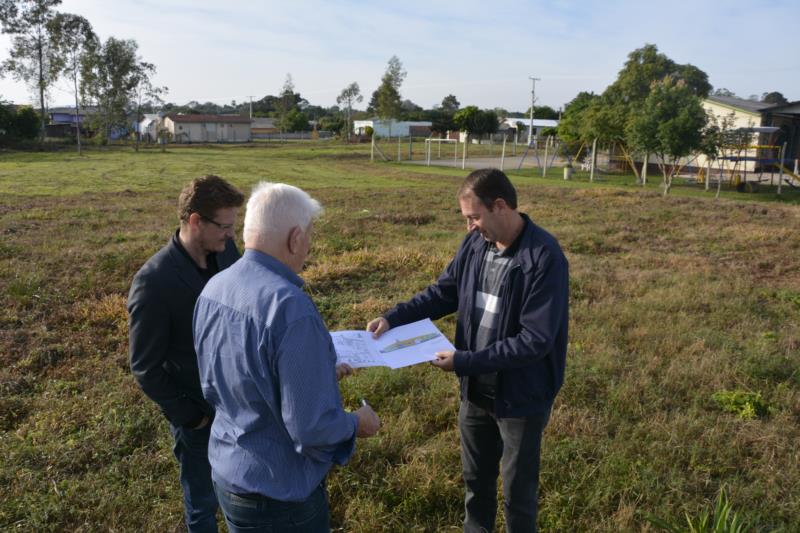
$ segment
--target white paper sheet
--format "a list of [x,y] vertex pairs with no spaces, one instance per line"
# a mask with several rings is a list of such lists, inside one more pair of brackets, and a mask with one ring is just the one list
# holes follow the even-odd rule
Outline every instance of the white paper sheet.
[[390,329],[377,340],[372,338],[372,333],[365,331],[350,330],[331,332],[338,363],[347,363],[354,368],[377,366],[386,366],[394,369],[436,359],[435,353],[441,351],[454,351],[455,349],[449,341],[428,318],[420,321]]

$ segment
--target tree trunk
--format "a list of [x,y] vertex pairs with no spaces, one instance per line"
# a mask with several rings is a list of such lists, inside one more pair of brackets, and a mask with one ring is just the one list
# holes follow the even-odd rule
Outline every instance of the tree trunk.
[[43,54],[43,43],[41,33],[38,37],[37,47],[39,74],[38,84],[40,100],[40,110],[41,126],[40,141],[43,146],[46,133],[45,104],[44,93],[44,77]]
[[77,147],[78,151],[78,155],[81,155],[81,132],[80,130],[81,126],[80,122],[79,105],[78,91],[77,84],[77,74],[73,79],[75,91],[75,101],[76,133]]
[[139,145],[141,133],[140,130],[140,122],[139,118],[141,114],[140,112],[141,106],[140,102],[137,103],[136,120],[136,125],[134,133],[135,135],[135,152],[139,152]]
[[623,154],[626,160],[630,167],[633,171],[635,175],[637,183],[641,183],[642,179],[641,180],[640,174],[632,158],[632,154],[630,154],[622,143],[618,143]]
[[667,169],[667,165],[664,158],[659,155],[658,157],[659,161],[658,165],[662,173],[662,196],[666,197],[668,195],[670,186],[669,179],[669,174]]

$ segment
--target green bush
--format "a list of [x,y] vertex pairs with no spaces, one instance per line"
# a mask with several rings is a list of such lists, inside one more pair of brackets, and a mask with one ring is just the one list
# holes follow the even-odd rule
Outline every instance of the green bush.
[[714,392],[712,398],[724,411],[737,414],[744,419],[750,419],[767,416],[771,413],[772,409],[758,392],[736,391],[723,391]]
[[14,131],[19,138],[26,139],[33,139],[38,136],[40,129],[40,119],[39,114],[30,107],[22,107],[17,110],[16,116],[14,122]]
[[28,106],[16,108],[9,105],[0,103],[0,138],[24,140],[34,139],[38,136],[40,129],[40,123],[39,114],[32,108]]

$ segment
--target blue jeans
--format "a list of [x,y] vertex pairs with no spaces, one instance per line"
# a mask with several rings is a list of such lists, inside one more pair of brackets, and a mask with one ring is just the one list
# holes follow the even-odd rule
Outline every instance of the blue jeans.
[[224,489],[215,483],[215,487],[230,533],[326,533],[330,532],[327,493],[321,484],[304,502],[285,502],[258,495],[237,495]]
[[208,447],[211,423],[204,428],[197,430],[169,424],[174,440],[173,452],[180,465],[180,480],[183,492],[185,519],[189,533],[217,533],[216,513],[218,505],[211,478],[211,469],[208,459]]
[[497,508],[497,474],[502,470],[504,508],[507,531],[511,533],[529,533],[537,531],[537,505],[541,439],[543,431],[549,419],[550,413],[516,418],[496,418],[493,412],[477,405],[466,399],[460,405],[459,415],[462,467],[465,484],[465,532],[493,532]]

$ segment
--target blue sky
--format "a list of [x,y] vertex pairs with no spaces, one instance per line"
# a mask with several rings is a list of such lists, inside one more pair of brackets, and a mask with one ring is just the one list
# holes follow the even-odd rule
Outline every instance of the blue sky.
[[[291,73],[297,91],[315,105],[331,106],[344,86],[358,81],[366,101],[378,85],[389,58],[397,54],[408,72],[401,95],[428,109],[452,92],[463,105],[524,111],[530,105],[530,74],[542,79],[536,85],[537,103],[559,108],[583,90],[600,92],[615,79],[629,52],[651,42],[676,62],[694,64],[705,71],[714,87],[725,87],[742,97],[777,90],[791,100],[800,100],[800,58],[793,29],[800,17],[800,0],[698,0],[692,1],[608,0],[601,2],[570,0],[492,1],[413,1],[385,3],[358,1],[325,1],[89,0],[65,0],[58,10],[86,16],[101,37],[133,38],[138,42],[142,58],[157,65],[156,83],[169,87],[168,101],[183,103],[190,101],[241,102],[280,92],[287,73]],[[8,77],[0,80],[0,97],[19,103],[32,102],[31,91]],[[51,104],[68,104],[71,96],[65,82],[52,89]],[[7,57],[8,36],[0,36],[0,59]]]

